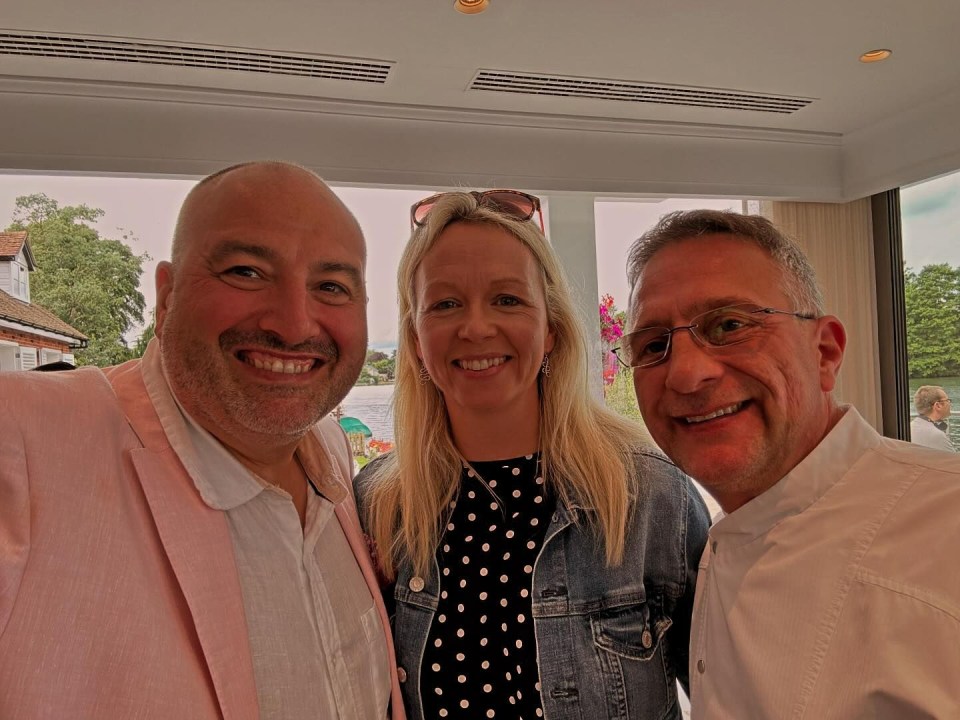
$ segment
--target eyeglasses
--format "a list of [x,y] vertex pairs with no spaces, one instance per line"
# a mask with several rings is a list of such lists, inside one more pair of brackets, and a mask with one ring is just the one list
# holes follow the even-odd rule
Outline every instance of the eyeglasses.
[[[520,221],[531,221],[535,213],[539,216],[540,229],[544,232],[544,226],[540,198],[517,190],[496,189],[485,191],[469,191],[481,207],[487,207]],[[424,225],[430,212],[439,200],[450,193],[442,192],[431,196],[417,202],[411,208],[411,228],[420,227]]]
[[936,402],[947,403],[952,403],[952,399],[949,397],[945,397],[936,401]]
[[769,317],[776,314],[793,316],[802,319],[817,319],[812,315],[747,304],[742,304],[710,310],[693,318],[690,324],[672,328],[660,327],[646,327],[624,335],[619,346],[613,350],[621,364],[627,368],[641,368],[654,366],[668,360],[673,334],[681,330],[688,330],[696,342],[706,349],[721,348],[744,343],[758,336]]

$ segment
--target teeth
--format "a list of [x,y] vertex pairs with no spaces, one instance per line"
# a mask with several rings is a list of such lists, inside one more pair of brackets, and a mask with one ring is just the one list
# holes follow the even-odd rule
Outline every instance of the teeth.
[[719,417],[737,412],[742,407],[742,403],[739,403],[720,409],[708,414],[700,416],[689,416],[684,418],[688,424],[704,422]]
[[500,357],[496,358],[493,358],[477,360],[462,360],[458,362],[461,368],[474,371],[478,371],[485,370],[491,367],[498,366],[504,363],[506,359],[505,357]]
[[278,358],[270,358],[261,354],[254,355],[249,353],[244,360],[258,369],[265,370],[280,374],[301,374],[310,370],[314,364],[313,360],[306,361],[302,360],[298,361],[288,360],[285,361]]

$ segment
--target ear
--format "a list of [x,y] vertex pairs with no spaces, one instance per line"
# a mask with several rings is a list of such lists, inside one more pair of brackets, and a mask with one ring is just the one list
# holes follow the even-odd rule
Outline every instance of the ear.
[[419,339],[418,335],[414,332],[412,335],[414,343],[414,348],[417,359],[422,363],[423,361],[423,356]]
[[846,332],[840,320],[834,316],[825,316],[818,319],[818,338],[819,372],[821,388],[825,393],[833,390],[836,384],[836,379],[840,369],[846,344]]
[[554,349],[555,345],[556,337],[556,333],[554,329],[550,328],[545,340],[544,352],[548,354]]
[[162,341],[162,332],[166,314],[170,306],[174,284],[172,263],[166,261],[158,263],[155,274],[156,300],[155,335]]

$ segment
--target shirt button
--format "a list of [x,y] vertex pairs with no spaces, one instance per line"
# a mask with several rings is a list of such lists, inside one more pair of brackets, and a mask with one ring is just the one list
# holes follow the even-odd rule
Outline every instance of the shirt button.
[[644,648],[648,649],[652,646],[653,642],[652,635],[649,630],[643,630],[641,637],[641,642]]
[[405,683],[407,678],[407,673],[403,667],[397,667],[397,673],[398,679],[400,683]]
[[425,585],[423,578],[418,576],[413,576],[410,580],[408,585],[411,591],[418,593],[424,589]]
[[697,669],[700,674],[703,674],[705,671],[705,663],[703,659],[702,658],[697,660]]

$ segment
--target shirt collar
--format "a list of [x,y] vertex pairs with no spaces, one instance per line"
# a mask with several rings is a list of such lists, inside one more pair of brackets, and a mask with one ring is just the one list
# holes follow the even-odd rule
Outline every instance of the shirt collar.
[[882,443],[883,439],[860,415],[853,406],[841,406],[843,416],[820,443],[794,468],[771,488],[730,514],[723,517],[710,529],[711,538],[723,537],[728,541],[746,543],[761,535],[786,518],[799,514],[815,503],[846,474],[866,451]]
[[[141,368],[146,388],[170,444],[193,481],[202,499],[209,507],[219,510],[231,510],[251,500],[265,490],[275,491],[274,487],[247,468],[212,435],[199,425],[182,406],[170,387],[163,363],[158,340],[151,340],[142,360]],[[346,498],[345,485],[333,463],[323,440],[314,428],[302,440],[295,452],[305,473],[318,493],[334,504]]]

